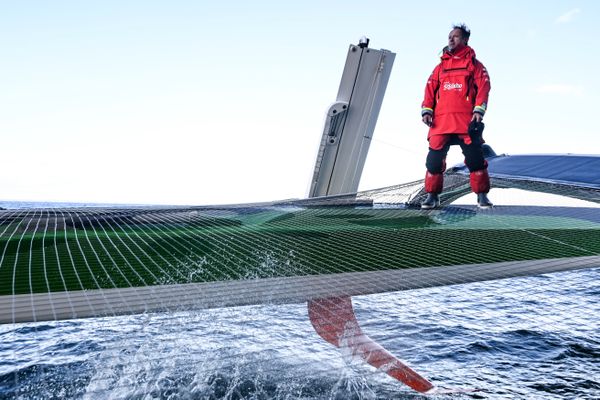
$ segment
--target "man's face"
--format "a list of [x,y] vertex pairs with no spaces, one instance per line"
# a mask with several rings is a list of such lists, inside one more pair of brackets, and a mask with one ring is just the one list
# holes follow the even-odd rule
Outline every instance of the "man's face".
[[464,46],[467,45],[467,41],[463,38],[461,30],[457,29],[453,29],[449,34],[448,39],[448,47],[451,51],[459,49]]

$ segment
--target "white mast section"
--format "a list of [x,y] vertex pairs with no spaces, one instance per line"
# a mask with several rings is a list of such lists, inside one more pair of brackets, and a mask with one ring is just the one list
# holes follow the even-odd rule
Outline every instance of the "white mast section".
[[315,197],[353,193],[357,190],[391,71],[396,54],[386,50],[376,50],[368,48],[369,39],[362,37],[358,45],[350,45],[336,101],[328,110],[321,143],[317,156],[309,197]]

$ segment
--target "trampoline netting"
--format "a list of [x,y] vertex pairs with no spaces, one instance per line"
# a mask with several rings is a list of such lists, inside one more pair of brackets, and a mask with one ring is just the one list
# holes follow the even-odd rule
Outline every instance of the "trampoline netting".
[[[600,249],[600,215],[594,205],[600,197],[597,189],[535,184],[556,194],[581,192],[589,207],[500,206],[488,211],[480,211],[471,206],[447,205],[438,210],[424,211],[411,206],[422,198],[421,182],[407,184],[344,196],[246,205],[196,207],[80,208],[17,209],[0,211],[0,321],[5,323],[49,320],[250,304],[294,302],[327,296],[346,296],[443,285],[596,266]],[[446,204],[468,191],[467,177],[450,173],[442,202]],[[495,178],[494,187],[523,186],[522,182]]]
[[[495,207],[489,211],[452,202],[468,192],[468,177],[458,171],[448,174],[441,209],[424,211],[415,206],[423,197],[421,181],[343,196],[242,205],[192,207],[116,207],[20,209],[0,210],[0,317],[5,334],[16,340],[23,323],[33,323],[31,332],[36,332],[42,321],[92,318],[83,330],[93,336],[107,325],[113,333],[134,325],[141,327],[131,340],[148,340],[148,347],[122,339],[118,342],[109,342],[94,362],[97,368],[85,381],[87,397],[112,392],[114,397],[130,398],[153,389],[162,396],[166,393],[156,388],[165,363],[180,366],[195,362],[196,378],[213,389],[223,368],[239,378],[242,369],[259,366],[263,374],[276,374],[293,359],[294,378],[287,379],[287,389],[296,384],[306,390],[311,377],[324,377],[331,372],[331,363],[320,372],[309,355],[295,353],[301,337],[315,334],[296,326],[294,335],[278,340],[255,328],[251,339],[232,339],[226,347],[198,348],[186,342],[224,334],[230,324],[249,327],[261,321],[271,325],[270,308],[283,303],[302,303],[306,300],[390,292],[406,311],[411,309],[412,298],[419,298],[420,310],[436,310],[436,300],[419,297],[419,289],[436,287],[453,292],[441,286],[600,267],[600,189],[553,182],[533,182],[507,177],[493,177]],[[585,200],[576,206],[504,205],[502,188],[525,189]],[[576,327],[582,318],[573,305],[556,305],[520,322],[550,329],[566,322]],[[548,286],[525,287],[517,283],[503,287],[503,296],[543,301],[560,282],[554,281]],[[40,387],[16,372],[0,380],[9,393],[24,395],[39,393]],[[207,398],[240,398],[242,380],[231,379],[222,395]],[[362,378],[352,378],[359,387],[369,380],[390,383],[373,369],[360,371]],[[133,346],[144,361],[138,365],[122,353]],[[191,326],[202,326],[201,333],[190,331],[185,339],[172,335]],[[384,331],[379,339],[393,347],[394,332]],[[235,307],[211,311],[206,309],[263,304],[260,308]],[[40,377],[52,376],[52,368],[42,369]],[[127,368],[141,380],[132,384]],[[79,394],[76,383],[65,388]],[[110,317],[132,315],[126,321]],[[288,309],[277,308],[279,318]],[[187,310],[207,310],[189,315]],[[598,329],[588,325],[582,329]]]

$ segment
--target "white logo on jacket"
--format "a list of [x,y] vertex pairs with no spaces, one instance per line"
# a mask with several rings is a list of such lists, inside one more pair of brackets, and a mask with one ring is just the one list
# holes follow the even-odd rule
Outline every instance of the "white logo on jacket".
[[459,83],[457,83],[445,82],[443,85],[443,90],[455,90],[462,91],[463,84]]

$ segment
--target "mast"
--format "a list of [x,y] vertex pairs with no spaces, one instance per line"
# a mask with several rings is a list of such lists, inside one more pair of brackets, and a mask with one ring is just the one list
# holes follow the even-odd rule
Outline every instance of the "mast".
[[369,39],[362,37],[357,45],[350,45],[336,100],[328,109],[320,146],[318,152],[308,198],[315,197],[353,193],[357,190],[389,78],[396,54],[384,49],[376,50],[368,47]]

